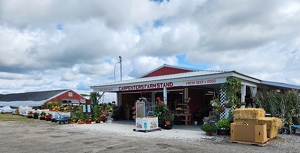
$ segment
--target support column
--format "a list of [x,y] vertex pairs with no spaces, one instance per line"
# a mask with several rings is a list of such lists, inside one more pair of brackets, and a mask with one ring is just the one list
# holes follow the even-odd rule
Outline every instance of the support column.
[[188,88],[184,88],[184,97],[183,95],[184,100],[187,99],[188,99]]
[[241,100],[240,98],[241,101],[239,102],[245,102],[246,90],[246,85],[244,84],[242,84],[241,91]]
[[[252,99],[254,100],[255,95],[256,97],[257,91],[257,87],[251,87],[253,86],[250,87],[251,95]],[[254,109],[256,106],[255,101],[253,104]]]
[[122,94],[118,93],[117,92],[117,96],[116,94],[117,98],[118,102],[117,100],[117,106],[123,105],[122,104]]
[[163,98],[164,104],[168,105],[167,104],[167,88],[165,86],[163,89]]

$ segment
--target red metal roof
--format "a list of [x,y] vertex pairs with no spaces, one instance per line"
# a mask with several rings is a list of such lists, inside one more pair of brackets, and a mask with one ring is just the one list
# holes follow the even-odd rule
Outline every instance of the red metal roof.
[[167,75],[174,74],[189,72],[192,72],[196,70],[189,69],[178,67],[168,65],[164,64],[164,65],[148,73],[141,77],[142,78],[157,76]]

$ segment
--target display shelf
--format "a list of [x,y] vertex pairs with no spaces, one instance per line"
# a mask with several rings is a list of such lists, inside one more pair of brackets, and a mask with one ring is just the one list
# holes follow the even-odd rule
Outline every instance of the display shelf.
[[191,124],[191,114],[173,114],[177,117],[178,117],[181,122],[184,122],[185,125],[187,125]]
[[176,101],[175,99],[175,110],[176,114],[174,114],[175,116],[179,118],[180,121],[185,123],[185,125],[191,124],[191,114],[189,112],[189,105],[188,100],[177,99]]

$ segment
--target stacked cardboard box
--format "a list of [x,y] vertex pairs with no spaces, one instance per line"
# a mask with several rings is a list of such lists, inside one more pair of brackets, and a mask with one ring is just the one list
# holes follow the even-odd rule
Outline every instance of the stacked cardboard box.
[[[244,123],[250,125],[266,125],[266,129],[267,137],[271,139],[277,136],[278,130],[279,129],[281,128],[282,124],[281,120],[277,118],[273,117],[265,117],[265,112],[263,109],[259,108],[243,108],[241,109],[235,109],[234,114],[234,122],[240,123]],[[246,131],[245,133],[247,133]]]
[[233,122],[235,123],[231,123],[231,140],[234,141],[242,141],[260,143],[264,143],[268,140],[267,137],[266,124],[261,125],[260,123],[256,122],[247,123],[243,122]]

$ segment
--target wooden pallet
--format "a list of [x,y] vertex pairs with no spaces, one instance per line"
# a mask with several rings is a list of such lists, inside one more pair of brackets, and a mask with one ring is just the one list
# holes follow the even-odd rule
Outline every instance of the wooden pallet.
[[144,133],[155,131],[159,131],[157,130],[161,131],[161,127],[159,127],[155,129],[145,130],[139,130],[133,129],[133,131],[140,132],[146,132]]
[[269,140],[263,143],[253,142],[241,141],[229,140],[229,142],[234,143],[243,144],[254,145],[263,147],[264,146],[267,144],[268,144]]

